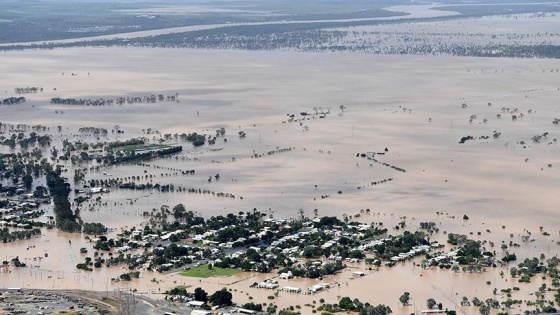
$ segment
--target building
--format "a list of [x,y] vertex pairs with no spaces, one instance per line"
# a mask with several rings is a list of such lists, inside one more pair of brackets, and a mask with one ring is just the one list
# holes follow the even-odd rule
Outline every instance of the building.
[[302,289],[301,288],[291,287],[285,287],[281,290],[292,293],[302,293]]
[[[206,302],[200,301],[191,301],[187,302],[188,306],[195,307],[201,307],[206,304]],[[204,314],[206,314],[205,312]]]

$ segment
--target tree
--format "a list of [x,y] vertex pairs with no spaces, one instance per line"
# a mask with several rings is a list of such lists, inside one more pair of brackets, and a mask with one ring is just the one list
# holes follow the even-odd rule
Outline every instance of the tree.
[[120,277],[121,280],[126,281],[131,281],[131,276],[129,274],[125,273],[126,274],[121,274]]
[[244,309],[252,310],[254,311],[261,312],[262,310],[262,304],[256,304],[252,302],[248,303],[245,303],[243,306]]
[[222,290],[217,291],[209,297],[209,301],[214,305],[231,305],[232,303],[232,295],[227,289],[227,288],[220,289]]
[[517,260],[517,258],[515,254],[514,253],[512,254],[506,254],[501,260],[506,263],[508,262]]
[[267,313],[270,314],[274,314],[276,313],[276,309],[277,309],[276,305],[272,304],[269,304],[266,310]]
[[482,315],[489,315],[490,313],[490,307],[484,304],[479,307],[479,313]]
[[429,298],[429,300],[428,298],[426,304],[429,309],[432,309],[437,303],[433,298]]
[[197,301],[207,302],[208,300],[208,295],[206,291],[199,287],[197,287],[194,292],[194,299]]
[[392,313],[391,307],[380,304],[376,306],[367,305],[360,311],[360,315],[387,315]]
[[26,189],[29,190],[30,190],[33,182],[33,177],[31,175],[27,174],[23,176],[23,183]]
[[354,304],[350,298],[348,297],[343,297],[339,302],[339,306],[341,309],[348,310],[354,310]]
[[86,152],[80,152],[80,158],[84,161],[88,161],[89,159],[89,154]]
[[68,196],[71,190],[69,184],[64,181],[64,178],[60,177],[60,170],[52,171],[47,174],[46,182],[53,200],[54,207],[54,211],[56,218],[56,224],[59,229],[68,232],[76,232],[81,231],[81,225],[77,222],[73,210],[72,212]]
[[353,300],[353,304],[355,308],[355,310],[360,310],[364,307],[364,303],[363,303],[356,298]]
[[480,306],[482,305],[482,301],[477,298],[478,297],[473,297],[472,300],[471,299],[473,305],[476,306]]
[[400,296],[399,301],[403,306],[406,306],[408,303],[410,299],[410,294],[409,292],[405,292]]
[[510,270],[510,274],[512,277],[516,277],[517,275],[517,269],[515,267],[511,267]]
[[298,211],[298,213],[302,221],[306,220],[305,219],[305,210],[303,208],[299,208]]
[[96,235],[103,234],[107,232],[107,228],[101,223],[84,223],[83,226],[83,233],[87,234]]
[[315,256],[315,247],[311,245],[307,245],[309,246],[305,246],[303,250],[303,256],[306,258],[311,258]]
[[249,248],[246,253],[246,257],[251,261],[258,262],[262,261],[261,260],[260,254],[254,249],[253,248]]
[[51,150],[51,154],[53,159],[56,159],[58,156],[58,149],[57,151],[56,147],[53,146]]
[[176,220],[178,220],[186,216],[186,209],[184,205],[183,204],[179,204],[173,207],[173,215]]

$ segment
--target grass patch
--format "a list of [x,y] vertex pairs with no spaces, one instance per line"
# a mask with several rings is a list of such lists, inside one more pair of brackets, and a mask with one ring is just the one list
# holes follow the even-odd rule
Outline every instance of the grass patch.
[[207,265],[203,265],[192,269],[181,272],[181,276],[194,277],[202,278],[217,277],[228,277],[236,274],[241,271],[234,269],[214,267],[210,270]]

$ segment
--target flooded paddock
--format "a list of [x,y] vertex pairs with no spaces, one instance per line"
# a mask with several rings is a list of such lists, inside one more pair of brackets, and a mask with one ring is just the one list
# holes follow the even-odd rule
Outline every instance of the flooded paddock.
[[[215,145],[195,148],[188,142],[168,140],[164,143],[183,145],[183,152],[173,157],[146,162],[151,166],[127,164],[87,172],[86,180],[152,175],[151,179],[136,180],[211,191],[207,193],[140,191],[111,188],[109,193],[100,194],[100,204],[90,201],[80,211],[85,222],[101,222],[114,229],[144,223],[142,212],[183,203],[187,208],[207,217],[256,208],[276,218],[294,218],[302,208],[309,217],[316,208],[319,215],[356,215],[362,209],[371,209],[371,215],[362,215],[357,221],[382,222],[388,227],[393,227],[406,215],[409,231],[417,230],[420,221],[436,221],[441,232],[434,237],[444,244],[447,237],[442,231],[467,234],[474,239],[494,241],[499,252],[499,243],[519,240],[526,230],[534,232],[535,241],[514,249],[520,259],[546,254],[548,258],[557,254],[560,220],[556,213],[559,186],[558,127],[552,123],[560,94],[555,60],[393,56],[334,53],[330,54],[118,48],[91,48],[1,53],[0,70],[11,75],[0,78],[0,89],[8,97],[17,86],[43,86],[45,91],[27,96],[26,104],[0,107],[2,123],[47,124],[55,135],[57,126],[63,126],[62,134],[75,133],[84,125],[110,129],[118,124],[125,134],[109,135],[107,139],[141,137],[147,128],[170,134],[195,132],[213,134],[217,128],[225,127],[227,143],[219,139]],[[324,281],[338,281],[342,284],[311,296],[284,292],[268,301],[272,291],[248,287],[275,274],[242,274],[226,278],[191,279],[177,275],[143,271],[140,279],[129,282],[110,282],[124,271],[116,267],[81,273],[74,267],[87,256],[79,254],[79,247],[92,248],[84,236],[46,230],[42,237],[0,245],[0,255],[7,260],[17,255],[32,268],[3,269],[0,274],[1,287],[78,288],[98,290],[135,289],[152,297],[163,298],[162,292],[182,282],[193,289],[202,284],[209,293],[224,286],[232,288],[235,301],[273,302],[282,307],[301,305],[303,313],[311,313],[306,305],[323,298],[333,304],[342,296],[389,305],[395,313],[408,314],[424,308],[429,296],[462,313],[477,314],[477,308],[459,306],[462,296],[492,297],[492,289],[512,287],[506,266],[480,274],[456,273],[449,270],[425,270],[408,262],[370,272],[364,264],[351,265],[341,273]],[[49,104],[50,97],[105,98],[158,94],[179,94],[179,102],[102,106],[69,106]],[[317,280],[295,279],[281,282],[283,286],[309,288]],[[290,123],[288,114],[312,113],[320,108],[331,113],[322,118],[312,114]],[[523,285],[517,297],[527,296],[541,284],[538,277],[530,284]],[[398,306],[398,297],[405,291],[411,292],[411,306]],[[370,152],[381,153],[374,157],[386,165],[355,155]],[[172,169],[197,170],[194,176],[175,175]],[[537,143],[530,138],[548,131],[548,141]],[[510,111],[516,107],[525,117],[512,120]],[[355,270],[365,271],[365,276],[349,280]],[[211,192],[231,193],[235,198],[219,197]],[[477,139],[460,144],[460,138],[471,135]],[[382,184],[371,184],[389,178],[393,180]],[[248,135],[242,139],[237,135],[240,130]],[[551,235],[540,235],[539,226]],[[86,142],[98,141],[81,135]],[[220,173],[220,179],[207,180]],[[388,166],[401,167],[406,173]],[[461,220],[466,213],[471,220]]]

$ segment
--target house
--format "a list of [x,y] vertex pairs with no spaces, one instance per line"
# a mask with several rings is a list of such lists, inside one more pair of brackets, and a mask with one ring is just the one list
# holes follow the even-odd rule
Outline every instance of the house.
[[323,284],[317,284],[308,288],[308,291],[311,293],[315,293],[320,291],[328,287],[327,285]]
[[200,301],[191,301],[187,302],[187,305],[193,307],[201,307],[206,304],[206,302]]
[[95,187],[91,188],[84,189],[84,191],[88,194],[94,194],[106,192],[108,191],[107,189],[100,187]]
[[279,276],[280,279],[289,279],[293,278],[293,275],[291,271],[289,271],[285,273],[281,273]]
[[275,289],[279,287],[278,283],[276,283],[269,281],[265,281],[260,283],[256,286],[259,288],[271,289]]
[[22,288],[15,287],[13,288],[6,288],[5,291],[7,293],[13,293],[11,294],[18,293],[22,293],[24,292]]
[[281,290],[292,293],[302,293],[302,292],[301,288],[293,287],[285,287]]
[[132,248],[130,246],[126,245],[125,246],[119,247],[114,250],[115,253],[123,253],[131,250]]

